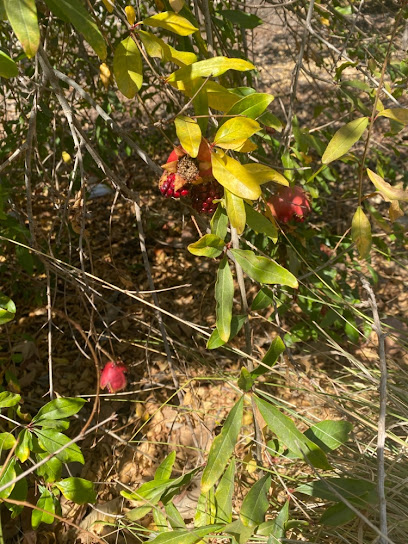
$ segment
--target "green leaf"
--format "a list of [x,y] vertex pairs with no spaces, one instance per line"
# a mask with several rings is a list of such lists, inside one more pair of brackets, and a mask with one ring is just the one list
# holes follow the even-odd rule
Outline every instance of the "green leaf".
[[74,477],[70,477],[59,481],[54,484],[61,492],[65,498],[78,504],[95,503],[96,501],[96,493],[92,482],[82,478]]
[[[38,438],[40,446],[47,452],[52,454],[71,441],[67,436],[59,432],[49,429],[35,429],[34,431]],[[74,462],[78,462],[84,465],[84,459],[80,449],[75,443],[68,446],[55,456],[63,463]]]
[[351,236],[354,243],[355,243],[361,258],[364,259],[369,256],[371,248],[372,241],[371,226],[369,221],[362,209],[359,205],[352,219]]
[[246,220],[246,211],[245,205],[243,199],[235,195],[226,189],[225,190],[225,200],[226,208],[229,220],[230,220],[231,226],[235,228],[238,234],[242,234],[245,228]]
[[219,147],[233,150],[239,148],[247,139],[260,130],[260,126],[258,122],[252,119],[241,117],[235,117],[223,123],[216,133],[214,140],[214,144]]
[[278,239],[278,230],[276,226],[266,217],[262,214],[256,211],[249,205],[245,203],[246,218],[246,222],[248,226],[258,234],[263,234],[270,238],[275,244]]
[[7,432],[4,432],[0,433],[0,453],[3,451],[12,449],[14,447],[16,440],[14,436],[11,433]]
[[148,25],[154,27],[159,27],[179,35],[182,36],[187,36],[197,31],[199,29],[194,26],[188,20],[181,16],[173,12],[169,12],[165,11],[143,20],[143,24]]
[[215,502],[216,508],[215,521],[222,523],[231,523],[232,519],[232,500],[234,492],[234,481],[236,464],[234,459],[232,459],[219,482],[215,494]]
[[18,75],[18,69],[17,65],[7,54],[0,50],[0,77],[3,77],[7,79],[14,77]]
[[281,174],[275,170],[265,165],[258,163],[251,163],[244,165],[244,167],[249,175],[253,176],[257,180],[259,184],[262,184],[271,181],[275,182],[282,185],[288,186],[289,184],[288,180]]
[[9,21],[28,58],[34,57],[39,46],[40,40],[40,33],[38,23],[37,12],[35,0],[3,0],[6,13]]
[[[52,457],[51,459],[36,469],[36,474],[42,477],[45,483],[52,483],[58,480],[60,480],[62,471],[62,462],[56,457]],[[37,461],[41,461],[48,456],[48,453],[42,453],[40,454],[36,454]]]
[[332,469],[327,460],[325,453],[313,442],[303,435],[296,427],[292,420],[277,409],[268,402],[258,397],[254,397],[257,406],[267,425],[278,438],[282,442],[283,442],[296,457],[304,459],[315,467],[325,470]]
[[214,214],[211,219],[210,226],[211,224],[211,233],[217,236],[224,241],[228,231],[228,217],[225,210],[222,206],[218,206]]
[[232,274],[229,265],[227,256],[224,256],[220,263],[217,274],[217,279],[215,287],[216,313],[216,325],[221,339],[226,342],[228,341],[230,334],[231,326],[232,310],[234,291],[234,284]]
[[268,521],[263,523],[258,527],[256,535],[269,536],[268,543],[273,544],[280,544],[285,537],[286,529],[286,525],[289,519],[289,501],[286,501],[285,505],[282,508],[277,517],[273,520]]
[[238,386],[242,391],[247,392],[251,389],[254,383],[254,380],[249,371],[244,367],[241,370],[237,383]]
[[0,20],[7,20],[7,15],[5,10],[4,1],[5,0],[0,0]]
[[81,33],[92,48],[102,61],[106,59],[107,51],[105,40],[97,25],[82,3],[78,0],[45,0],[46,3],[51,11],[57,16],[69,21],[74,26],[77,31]]
[[51,492],[47,489],[43,488],[43,490],[37,502],[37,506],[47,512],[42,512],[42,511],[33,509],[32,514],[31,521],[32,527],[35,531],[41,523],[51,524],[54,522],[55,506],[54,497]]
[[342,525],[349,522],[355,518],[356,514],[349,508],[343,503],[338,503],[334,505],[329,507],[328,507],[320,518],[320,522],[325,525],[335,527]]
[[360,138],[364,132],[367,126],[369,121],[368,117],[362,117],[349,122],[338,130],[330,141],[322,157],[322,164],[328,164],[346,154],[350,149]]
[[197,502],[194,518],[194,527],[203,527],[210,524],[214,522],[215,518],[215,508],[214,487],[212,487],[205,493],[200,493]]
[[[247,315],[246,314],[242,315],[236,315],[232,316],[231,323],[231,329],[229,338],[228,342],[232,340],[238,333],[241,329],[247,319]],[[215,349],[227,343],[220,338],[218,330],[215,328],[207,342],[207,349]]]
[[221,254],[223,249],[225,245],[225,241],[216,235],[214,234],[206,234],[201,238],[197,241],[193,243],[188,245],[188,251],[194,255],[199,256],[203,256],[213,258],[217,257]]
[[130,35],[126,39],[119,43],[115,50],[113,61],[113,69],[116,82],[119,89],[124,96],[130,99],[132,99],[141,88],[143,80],[141,56],[137,46]]
[[58,398],[53,400],[42,407],[34,417],[32,421],[34,423],[49,419],[52,420],[64,419],[78,413],[86,402],[85,399],[72,397],[74,398],[66,397],[68,398]]
[[264,125],[273,129],[280,133],[283,129],[283,124],[281,120],[270,112],[266,110],[258,119],[258,121]]
[[131,521],[137,521],[142,518],[149,514],[153,507],[154,506],[148,505],[144,506],[142,506],[134,508],[126,513],[126,518]]
[[262,361],[265,365],[260,365],[251,372],[251,377],[255,378],[268,372],[270,369],[276,362],[278,358],[286,349],[284,344],[281,338],[278,335],[273,341],[269,349],[263,358]]
[[69,421],[62,419],[60,420],[42,419],[35,424],[38,426],[53,429],[59,431],[64,431],[68,429],[70,425]]
[[261,189],[256,176],[255,176],[246,170],[245,166],[222,152],[212,153],[212,164],[213,174],[217,181],[232,193],[241,198],[252,200],[256,200],[261,194]]
[[172,62],[181,67],[191,64],[197,61],[197,57],[194,53],[187,51],[178,51],[161,39],[153,35],[152,33],[143,31],[138,28],[137,33],[141,39],[148,55],[155,58],[159,58],[167,62]]
[[191,81],[198,78],[217,77],[223,74],[227,71],[231,69],[239,71],[245,71],[255,69],[255,66],[251,63],[242,59],[219,56],[197,62],[179,69],[168,76],[167,81],[172,84],[179,82],[177,81],[186,82]]
[[253,29],[262,24],[264,22],[257,15],[240,10],[219,10],[218,12],[221,16],[225,18],[234,24],[241,26],[243,28],[249,29]]
[[8,297],[4,294],[0,292],[0,325],[7,323],[15,318],[16,308],[14,302]]
[[201,130],[196,120],[185,116],[178,116],[175,120],[175,125],[177,136],[179,140],[181,145],[187,153],[193,158],[197,157],[198,152],[200,147],[202,137]]
[[270,289],[266,287],[262,287],[256,296],[252,303],[251,308],[254,312],[255,311],[261,310],[266,308],[274,303],[274,297],[273,293]]
[[242,422],[244,397],[242,396],[231,410],[225,422],[219,435],[214,440],[209,453],[207,463],[202,476],[201,485],[201,490],[205,493],[212,487],[219,478],[223,472],[235,447],[238,437]]
[[31,433],[29,430],[25,429],[19,433],[18,438],[18,442],[19,442],[15,451],[15,454],[22,464],[29,458],[30,454],[31,437]]
[[232,249],[231,252],[236,261],[251,278],[261,283],[286,285],[297,289],[298,283],[295,277],[287,270],[276,263],[276,262],[265,257],[256,256],[251,250],[244,250]]
[[392,108],[390,109],[385,109],[380,112],[379,112],[378,116],[383,116],[391,119],[405,125],[408,124],[408,109],[406,108]]
[[367,172],[370,179],[380,193],[387,202],[391,202],[395,200],[402,201],[408,201],[408,191],[403,189],[400,187],[394,187],[387,182],[380,176],[378,174],[367,168]]
[[245,526],[240,519],[238,519],[233,522],[227,525],[222,531],[232,535],[234,544],[236,542],[239,544],[245,544],[251,537],[254,531],[254,528]]
[[302,493],[313,497],[338,502],[340,501],[339,495],[346,500],[353,500],[354,504],[359,503],[362,505],[375,504],[377,500],[376,483],[365,480],[350,478],[342,478],[332,477],[316,480],[306,484],[301,485],[294,490],[298,493]]
[[156,470],[154,476],[154,480],[161,480],[165,481],[170,479],[172,470],[176,457],[176,451],[172,451],[162,462]]
[[240,510],[240,518],[244,525],[248,527],[255,527],[264,521],[265,515],[268,509],[269,505],[267,494],[271,484],[271,475],[265,475],[253,485],[245,497]]
[[173,529],[187,529],[186,525],[182,517],[173,502],[170,502],[165,505],[165,511],[170,524]]
[[[14,500],[21,501],[25,501],[27,497],[28,491],[28,483],[27,478],[22,478],[15,484],[13,489],[7,498]],[[6,507],[10,510],[12,514],[11,517],[14,519],[21,513],[25,506],[5,502]],[[15,463],[14,466],[16,476],[18,476],[22,473],[22,469],[19,464],[20,463]]]
[[20,399],[21,401],[21,396],[18,394],[12,393],[8,391],[4,391],[0,393],[0,408],[12,407],[19,403]]
[[[16,462],[13,457],[8,463],[0,479],[0,487],[2,487],[6,484],[14,480],[16,476]],[[1,492],[0,493],[0,499],[4,499],[10,496],[11,493],[15,486],[15,482]],[[4,465],[0,466],[0,471],[3,470]]]
[[323,451],[329,452],[338,448],[347,442],[349,434],[354,426],[350,422],[342,420],[324,420],[309,428],[304,434],[315,443],[320,446]]
[[223,527],[222,523],[215,525],[208,525],[208,526],[191,530],[178,530],[159,534],[157,537],[149,541],[149,544],[194,544],[198,542],[205,536],[212,532],[219,532]]
[[234,104],[231,108],[227,113],[228,116],[237,115],[248,117],[252,119],[256,119],[265,111],[268,106],[274,99],[273,95],[264,93],[254,93],[244,97]]

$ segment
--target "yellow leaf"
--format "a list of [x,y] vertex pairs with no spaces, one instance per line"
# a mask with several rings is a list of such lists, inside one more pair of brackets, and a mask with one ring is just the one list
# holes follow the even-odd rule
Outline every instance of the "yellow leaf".
[[389,118],[398,122],[405,125],[408,124],[408,108],[393,108],[391,109],[386,109],[382,110],[379,114],[379,116],[383,116]]
[[214,144],[225,149],[235,149],[242,146],[247,139],[260,130],[260,126],[258,122],[250,118],[236,117],[225,122],[218,130],[215,136]]
[[72,160],[71,156],[68,152],[64,151],[62,151],[62,159],[64,163],[69,164],[73,161]]
[[114,4],[115,0],[102,0],[106,8],[109,13],[112,13],[114,9]]
[[178,51],[161,39],[153,35],[152,33],[143,31],[139,29],[138,33],[149,56],[161,59],[168,62],[173,62],[179,66],[183,66],[191,64],[197,61],[197,57],[194,53],[187,51]]
[[361,206],[359,206],[353,217],[352,222],[351,233],[352,239],[355,243],[357,247],[360,257],[364,259],[369,255],[372,241],[371,226],[369,221],[362,209]]
[[261,184],[271,181],[278,183],[282,185],[289,186],[288,180],[281,174],[275,170],[265,165],[258,163],[250,163],[243,166],[253,176],[256,178],[258,183]]
[[244,202],[242,198],[238,197],[226,189],[225,191],[226,207],[228,217],[232,226],[236,229],[238,234],[242,234],[244,230],[246,222],[246,215]]
[[367,172],[370,179],[380,193],[386,201],[390,202],[395,200],[398,201],[408,201],[408,191],[396,186],[394,187],[387,182],[380,176],[371,170],[367,168]]
[[113,69],[117,85],[122,94],[128,98],[133,98],[141,87],[143,81],[141,56],[137,47],[131,36],[129,36],[117,46],[114,54],[113,65]]
[[125,7],[125,11],[128,23],[129,23],[129,25],[133,26],[136,20],[136,14],[135,9],[131,6],[129,5]]
[[105,64],[107,63],[102,63],[100,66],[100,78],[105,88],[108,89],[109,87],[111,77],[111,73],[109,67]]
[[169,3],[172,10],[177,13],[184,7],[184,0],[169,0]]
[[191,34],[199,30],[193,25],[188,20],[181,16],[173,12],[169,12],[165,11],[157,14],[151,17],[146,18],[142,23],[154,27],[159,27],[164,29],[175,33],[181,36],[186,36]]
[[393,222],[404,215],[404,213],[401,208],[398,201],[396,200],[391,200],[391,202],[389,210],[389,215],[391,222]]
[[255,66],[251,63],[242,59],[219,56],[197,62],[189,66],[180,69],[168,76],[167,82],[172,83],[179,81],[190,81],[200,77],[217,77],[223,74],[227,71],[231,69],[239,71],[245,71],[255,69]]
[[212,163],[213,175],[221,185],[237,196],[245,199],[256,200],[261,194],[261,190],[259,184],[251,173],[247,171],[243,165],[222,152],[212,153]]
[[234,150],[238,152],[249,153],[257,149],[257,145],[249,139],[247,139],[243,144]]
[[198,152],[200,147],[202,137],[200,128],[196,120],[183,116],[178,116],[175,120],[176,133],[181,145],[186,152],[193,158],[197,157]]

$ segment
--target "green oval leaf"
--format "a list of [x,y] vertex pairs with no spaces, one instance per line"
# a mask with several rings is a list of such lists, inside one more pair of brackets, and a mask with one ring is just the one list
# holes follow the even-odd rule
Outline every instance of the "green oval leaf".
[[181,36],[187,36],[197,31],[199,29],[193,25],[185,18],[173,12],[166,11],[147,18],[143,20],[143,24],[148,25],[154,27],[159,27],[172,32]]
[[251,308],[254,312],[262,309],[264,309],[273,304],[274,300],[274,296],[272,291],[266,287],[262,287],[254,299],[252,303]]
[[53,420],[58,419],[64,419],[78,413],[86,402],[85,399],[79,398],[59,398],[55,399],[43,406],[35,416],[32,421],[37,422],[47,419]]
[[368,117],[362,117],[349,122],[338,130],[330,141],[322,157],[322,164],[328,164],[333,161],[338,159],[347,153],[354,144],[359,140],[366,128],[369,121]]
[[400,187],[394,187],[387,182],[379,175],[368,168],[367,167],[367,172],[370,179],[375,186],[378,192],[380,192],[383,197],[386,201],[391,202],[395,200],[402,201],[408,201],[408,192]]
[[36,5],[35,0],[4,0],[4,7],[9,21],[28,58],[34,57],[39,46],[40,40],[40,34],[39,30]]
[[369,221],[362,209],[360,205],[356,211],[354,215],[352,220],[351,235],[352,239],[356,245],[360,256],[363,259],[369,255],[372,241],[371,226]]
[[148,543],[150,544],[194,544],[200,541],[205,536],[212,532],[216,532],[221,530],[224,526],[223,524],[218,524],[216,525],[208,525],[204,527],[191,530],[177,530],[160,534],[155,538]]
[[232,459],[220,480],[214,495],[216,511],[215,516],[215,521],[222,523],[231,523],[232,519],[232,501],[234,490],[235,467],[236,467],[235,459]]
[[14,406],[19,403],[20,399],[21,401],[21,396],[18,394],[12,393],[8,391],[4,391],[0,393],[0,408],[4,408]]
[[[16,463],[15,459],[11,459],[8,463],[0,479],[0,487],[2,487],[6,484],[14,480],[16,476],[16,472],[15,467]],[[7,488],[0,492],[0,499],[4,499],[8,497],[11,493],[15,486],[14,482]],[[0,470],[3,470],[4,465],[0,466]]]
[[297,280],[294,275],[274,261],[265,257],[256,256],[252,251],[246,250],[232,249],[231,252],[238,263],[249,276],[256,281],[267,284],[273,284],[286,285],[290,287],[297,288],[298,284]]
[[79,32],[83,35],[86,40],[101,60],[105,60],[107,55],[107,50],[104,38],[95,22],[90,14],[79,0],[45,0],[45,1],[49,8],[56,16],[60,17],[64,20],[68,20],[75,28]]
[[31,436],[31,432],[26,429],[19,432],[18,439],[18,444],[15,453],[16,457],[23,463],[29,458],[30,454]]
[[241,71],[245,71],[255,69],[255,66],[251,63],[242,59],[219,56],[197,62],[185,67],[181,68],[170,75],[167,79],[168,82],[173,84],[179,81],[191,81],[200,77],[217,77],[225,73],[226,71],[231,69]]
[[175,120],[176,133],[181,145],[186,152],[193,158],[197,157],[201,142],[202,138],[201,130],[196,120],[188,117],[182,116],[178,116]]
[[176,451],[172,451],[161,463],[155,472],[154,480],[161,480],[165,481],[170,479],[172,470],[176,457]]
[[243,143],[255,133],[260,130],[260,126],[258,122],[252,119],[241,117],[235,117],[225,122],[218,130],[214,139],[214,144],[219,147],[233,150],[241,147]]
[[214,234],[206,234],[201,238],[197,241],[193,243],[188,246],[188,251],[194,255],[199,256],[203,256],[213,258],[217,257],[221,254],[225,244],[224,240],[218,236]]
[[263,234],[270,238],[275,244],[278,239],[278,230],[276,226],[266,217],[262,214],[254,210],[252,207],[245,203],[246,218],[246,222],[249,227],[257,233]]
[[278,335],[272,342],[270,347],[267,352],[264,356],[262,360],[263,365],[260,365],[251,372],[251,377],[255,378],[268,372],[276,362],[278,358],[286,349],[284,344],[281,338]]
[[13,301],[7,296],[0,292],[0,325],[7,323],[13,319],[14,319],[16,311],[16,307]]
[[273,95],[264,93],[254,93],[244,97],[234,104],[231,109],[227,113],[227,115],[239,115],[254,119],[258,117],[265,111],[268,106],[274,99]]
[[304,434],[311,440],[321,447],[322,450],[328,452],[335,450],[347,442],[349,434],[354,426],[350,422],[342,420],[324,420],[309,428]]
[[18,69],[17,65],[7,54],[0,50],[0,77],[3,77],[7,79],[14,77],[18,75]]
[[223,472],[235,447],[238,437],[242,422],[244,397],[242,396],[231,410],[225,422],[219,435],[214,440],[209,453],[206,466],[204,470],[201,482],[201,490],[204,494],[212,487],[219,478]]
[[238,234],[242,234],[245,228],[246,220],[246,210],[244,202],[242,198],[238,197],[226,189],[225,192],[225,201],[228,217],[232,226],[236,229]]
[[[231,323],[231,329],[229,337],[228,342],[232,340],[239,332],[242,328],[247,318],[246,314],[241,315],[236,315],[232,316]],[[227,343],[220,338],[218,330],[214,329],[210,337],[207,342],[206,349],[215,349]]]
[[[62,447],[67,445],[71,440],[65,435],[52,429],[43,429],[39,430],[37,429],[34,431],[37,436],[41,447],[49,453],[53,454]],[[78,462],[84,465],[84,459],[79,447],[75,443],[68,446],[56,455],[57,459],[64,463],[73,462]]]
[[249,29],[253,29],[262,24],[264,22],[257,15],[240,10],[219,10],[218,12],[221,16],[225,18],[234,24],[241,26],[243,28]]
[[277,409],[268,402],[258,397],[254,397],[257,406],[267,425],[282,443],[284,443],[291,452],[298,458],[304,459],[315,467],[325,470],[332,469],[327,460],[325,453],[313,442],[306,437],[296,427],[292,420]]
[[134,41],[130,35],[128,38],[119,43],[115,50],[113,62],[113,68],[115,79],[119,89],[123,95],[130,99],[133,98],[140,89],[142,85],[143,80],[141,55]]
[[216,325],[221,339],[226,342],[228,341],[230,335],[234,289],[233,277],[228,262],[227,256],[224,256],[220,263],[217,275],[217,279],[215,287],[216,313]]
[[14,436],[11,433],[7,432],[3,432],[1,433],[0,434],[0,453],[5,450],[9,450],[13,448],[15,444],[16,440]]
[[[63,466],[61,461],[55,457],[54,457],[36,469],[36,474],[42,477],[45,483],[53,483],[56,481],[61,479],[62,468]],[[36,454],[37,461],[40,461],[44,459],[48,456],[48,453],[43,453],[41,454]]]
[[214,214],[211,219],[210,226],[211,224],[211,233],[218,236],[224,241],[228,231],[228,217],[225,210],[223,206],[218,206]]
[[152,33],[143,31],[139,29],[137,32],[141,39],[148,55],[155,58],[159,58],[167,62],[173,62],[181,67],[191,64],[197,61],[197,57],[194,53],[187,51],[179,51],[152,34]]
[[51,492],[47,489],[43,488],[43,490],[37,502],[37,506],[43,510],[45,510],[45,512],[38,510],[33,509],[31,519],[32,527],[35,531],[41,523],[50,524],[54,523],[55,505],[55,498]]
[[55,485],[67,499],[77,504],[96,503],[96,493],[92,482],[82,478],[74,477],[70,477],[55,483]]
[[213,175],[221,185],[237,196],[245,199],[256,200],[261,194],[261,189],[259,184],[254,176],[246,170],[244,166],[234,159],[226,155],[222,152],[212,153],[212,163]]
[[253,485],[248,493],[245,497],[240,510],[240,518],[244,525],[248,527],[255,527],[264,522],[266,513],[268,509],[269,505],[267,494],[271,484],[271,475],[265,475]]

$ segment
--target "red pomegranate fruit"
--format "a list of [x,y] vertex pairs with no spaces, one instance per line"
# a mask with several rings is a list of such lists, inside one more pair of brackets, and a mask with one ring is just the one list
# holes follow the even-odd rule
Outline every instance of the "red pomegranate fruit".
[[278,189],[277,193],[268,200],[268,205],[273,216],[279,221],[283,223],[286,223],[293,219],[298,222],[303,222],[306,216],[310,213],[311,207],[305,191],[299,186],[289,187],[283,186]]
[[122,390],[127,386],[127,381],[125,375],[127,371],[126,366],[122,362],[118,362],[110,361],[104,367],[102,371],[100,381],[100,385],[102,389],[107,388],[110,393],[114,393]]

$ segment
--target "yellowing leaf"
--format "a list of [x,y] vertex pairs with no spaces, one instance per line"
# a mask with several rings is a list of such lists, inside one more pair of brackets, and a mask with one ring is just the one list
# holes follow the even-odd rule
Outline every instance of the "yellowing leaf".
[[242,146],[246,140],[259,130],[260,130],[260,126],[258,122],[249,118],[239,117],[235,117],[225,122],[218,130],[215,136],[214,144],[225,149],[235,149]]
[[368,117],[362,117],[349,122],[338,130],[330,141],[322,157],[322,163],[327,164],[344,156],[350,149],[361,137],[367,126],[369,121]]
[[28,58],[34,57],[39,46],[40,40],[40,35],[37,16],[37,12],[35,0],[3,0],[6,13],[9,21],[13,30],[21,44]]
[[386,201],[391,201],[395,200],[400,201],[408,201],[408,191],[405,190],[399,187],[394,187],[387,182],[380,176],[371,170],[367,168],[367,172],[370,179],[375,186],[378,191],[379,191]]
[[212,163],[213,175],[221,185],[237,196],[245,199],[256,200],[261,194],[261,190],[259,185],[255,178],[239,162],[224,154],[219,152],[212,155]]
[[197,31],[199,29],[194,26],[188,20],[181,16],[173,12],[169,12],[165,11],[157,14],[151,17],[146,18],[142,23],[154,27],[159,27],[164,29],[175,33],[181,36],[186,36],[191,34]]
[[202,137],[200,128],[196,120],[183,116],[178,116],[175,120],[176,133],[181,145],[186,152],[193,158],[197,157]]
[[106,89],[108,89],[110,84],[111,74],[110,70],[106,63],[102,63],[100,66],[100,77],[103,84]]
[[142,72],[142,60],[138,48],[130,35],[117,46],[114,54],[113,65],[114,76],[119,89],[126,98],[133,98],[141,87],[143,79]]
[[391,222],[393,222],[404,215],[404,213],[401,208],[398,201],[396,200],[392,200],[390,206],[389,211],[389,215]]
[[106,8],[109,13],[112,13],[114,9],[114,6],[115,0],[102,0]]
[[184,0],[169,0],[169,3],[172,10],[177,13],[184,7]]
[[62,151],[62,158],[64,162],[64,163],[69,164],[72,162],[72,158],[70,154],[68,152],[64,151]]
[[226,206],[227,214],[232,226],[236,229],[238,234],[242,234],[244,230],[246,222],[246,217],[245,206],[244,202],[242,198],[238,197],[229,191],[225,189]]
[[255,66],[251,63],[242,59],[219,56],[197,62],[189,66],[180,69],[170,75],[167,80],[170,84],[179,81],[189,81],[201,77],[216,77],[221,75],[231,69],[239,71],[245,71],[255,69]]
[[282,185],[288,186],[289,184],[288,180],[281,174],[275,170],[265,165],[258,163],[251,163],[244,165],[245,169],[255,178],[259,184],[262,184],[271,181],[273,181]]
[[372,239],[371,228],[370,222],[364,213],[360,205],[352,218],[352,222],[351,233],[352,239],[355,243],[357,247],[359,254],[361,258],[366,258],[370,252]]
[[138,34],[142,41],[148,55],[155,58],[159,58],[165,61],[174,63],[182,67],[196,62],[197,57],[194,53],[187,51],[179,51],[163,41],[163,40],[153,35],[152,33],[143,31],[139,29]]
[[257,145],[249,139],[246,139],[244,143],[235,149],[234,151],[239,152],[245,153],[249,153],[257,149]]
[[129,25],[133,26],[136,20],[136,13],[134,8],[132,8],[134,7],[129,5],[125,7],[125,11],[128,23],[129,23]]
[[379,114],[379,116],[383,116],[389,118],[405,125],[408,124],[408,108],[394,108],[390,109],[386,109],[382,110]]

